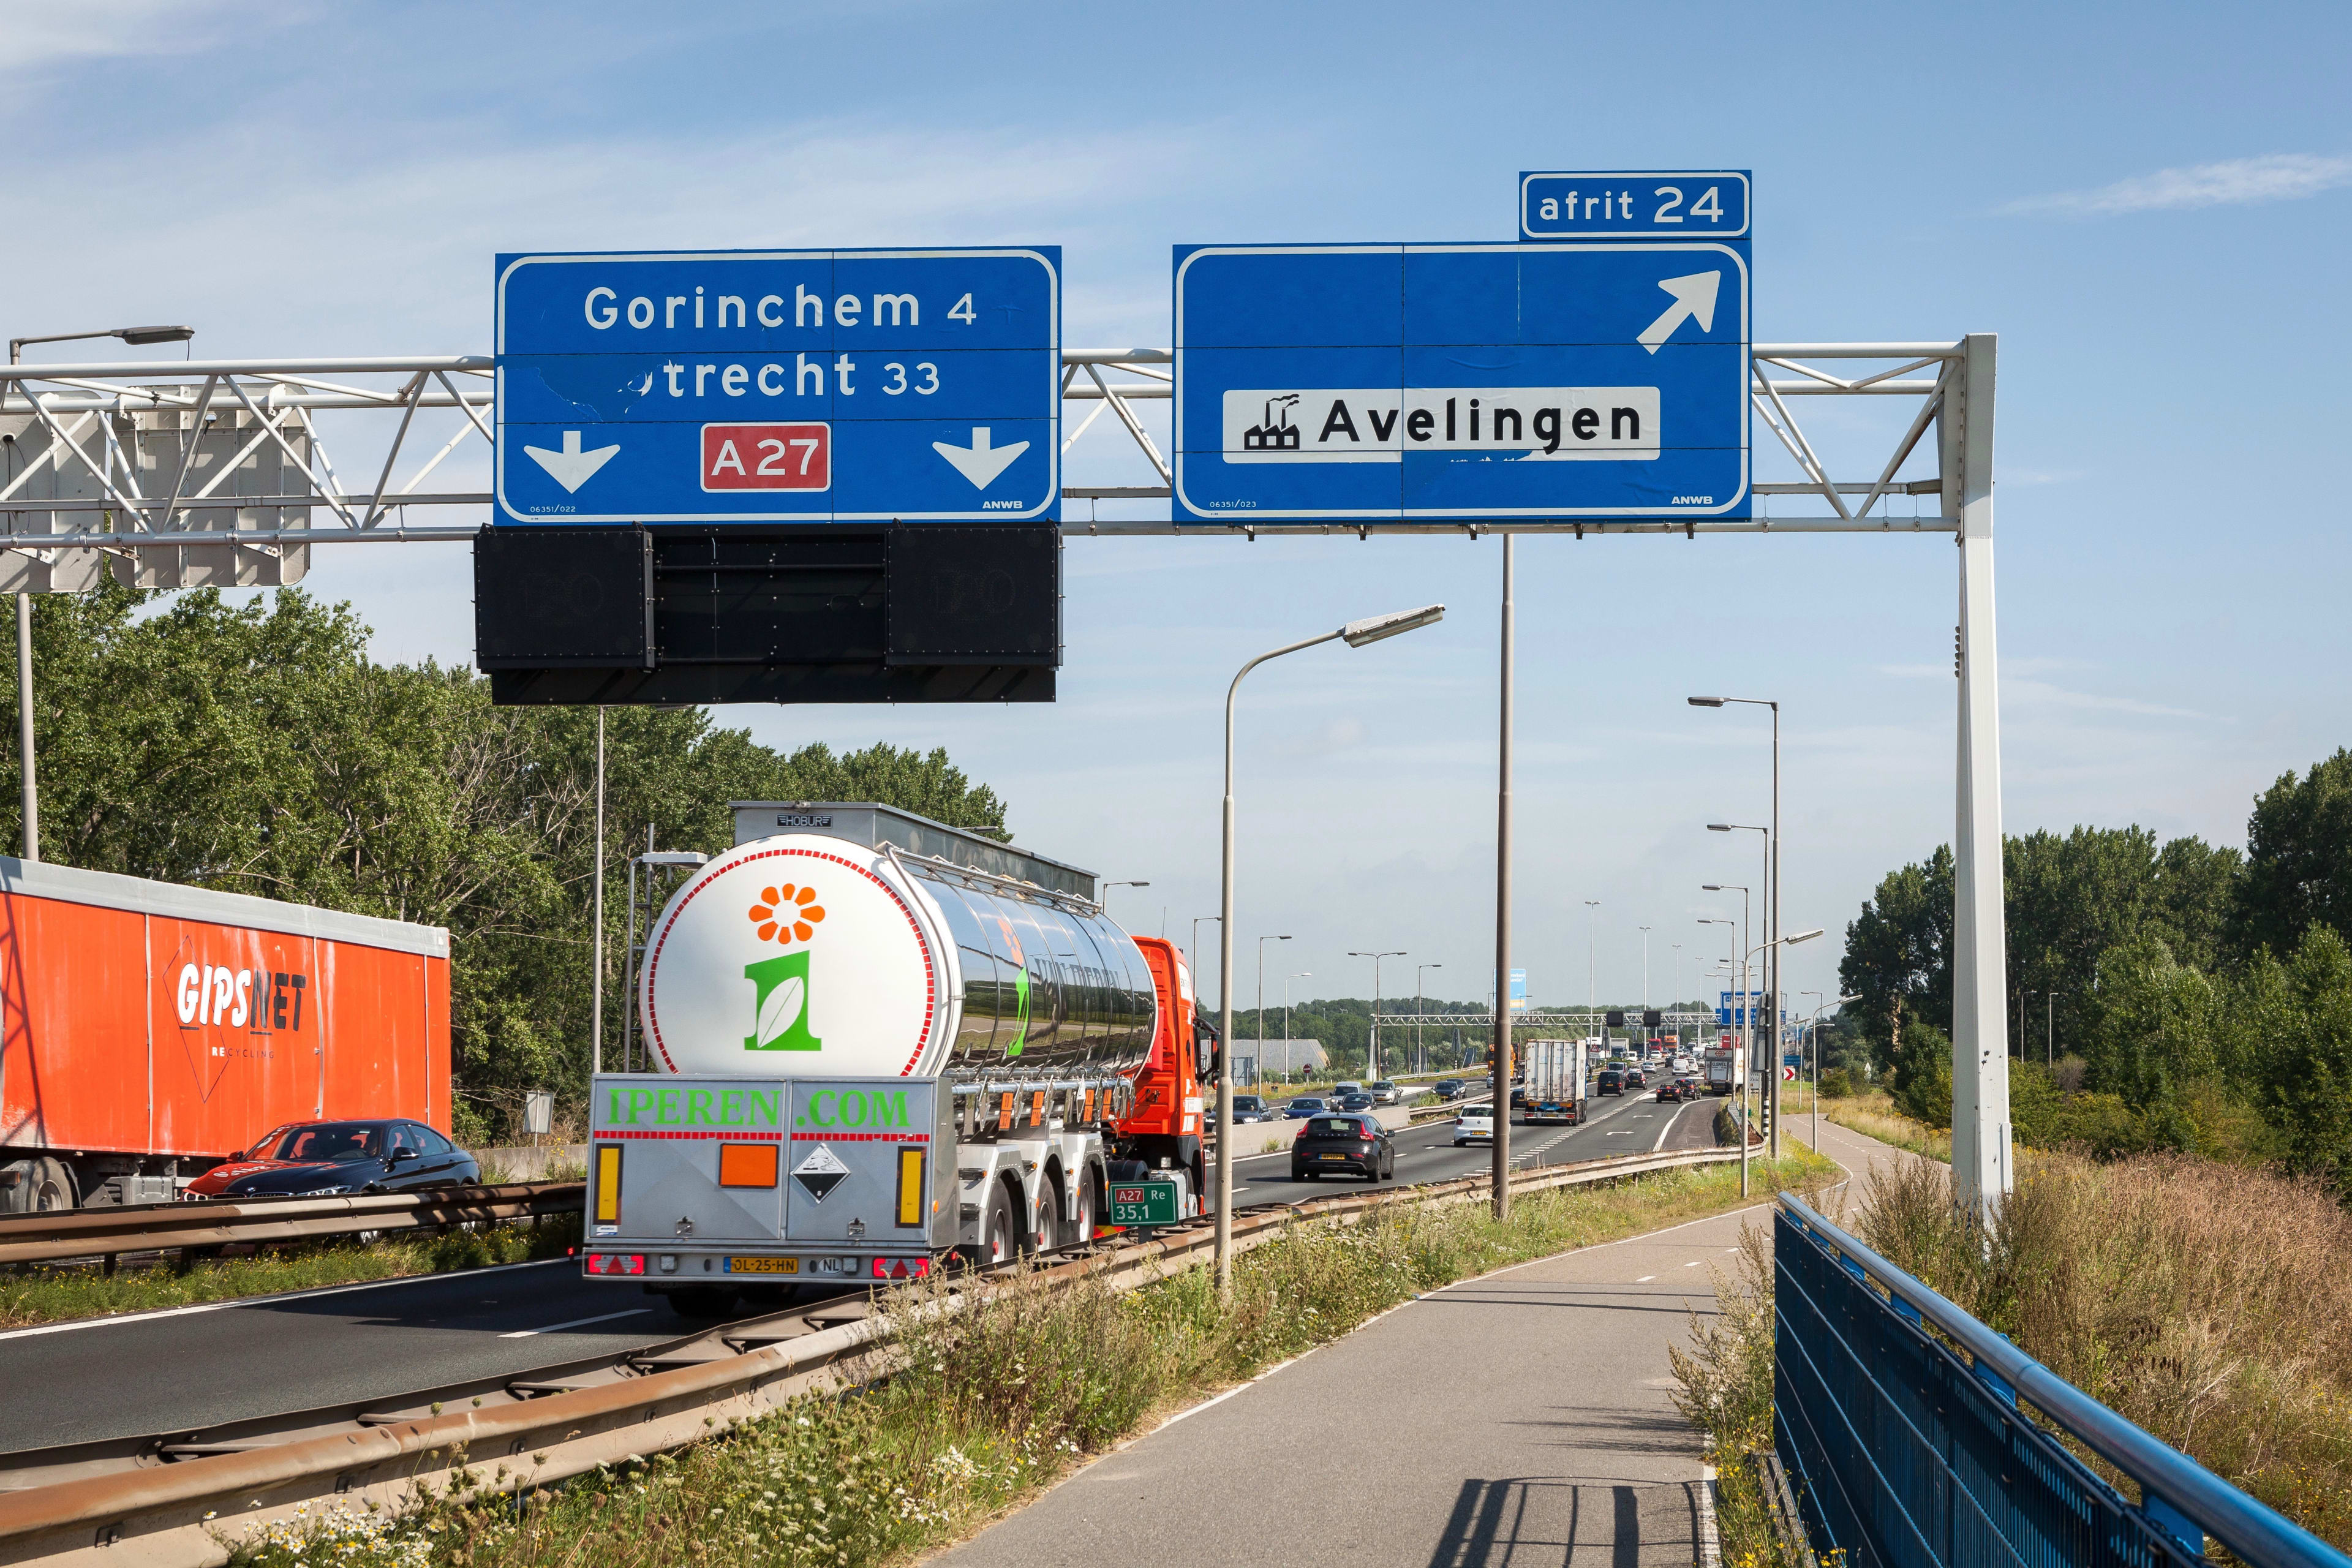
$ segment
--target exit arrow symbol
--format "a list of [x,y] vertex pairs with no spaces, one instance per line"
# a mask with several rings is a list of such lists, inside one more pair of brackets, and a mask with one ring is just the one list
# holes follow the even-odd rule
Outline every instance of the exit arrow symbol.
[[1640,333],[1636,339],[1649,353],[1655,353],[1685,320],[1696,316],[1701,331],[1710,331],[1721,276],[1720,272],[1706,272],[1662,280],[1658,286],[1674,297],[1675,302]]
[[1029,447],[1026,440],[1003,447],[992,447],[990,427],[976,426],[972,428],[971,447],[962,447],[941,442],[932,442],[934,449],[978,489],[984,489],[1014,460]]
[[582,446],[582,432],[564,431],[561,451],[526,446],[523,450],[569,493],[573,493],[621,450],[618,444],[583,452]]

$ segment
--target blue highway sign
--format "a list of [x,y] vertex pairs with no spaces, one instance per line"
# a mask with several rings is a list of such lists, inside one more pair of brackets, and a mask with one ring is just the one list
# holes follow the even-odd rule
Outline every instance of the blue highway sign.
[[1452,524],[1749,516],[1748,276],[1744,244],[1638,244],[1182,247],[1176,251],[1173,516],[1178,522],[1237,526],[1283,522]]
[[1750,236],[1751,180],[1747,170],[1646,173],[1522,173],[1519,181],[1519,234],[1526,240],[1744,239]]
[[499,524],[1059,520],[1060,252],[1057,247],[1007,248],[499,255],[497,263],[496,517]]

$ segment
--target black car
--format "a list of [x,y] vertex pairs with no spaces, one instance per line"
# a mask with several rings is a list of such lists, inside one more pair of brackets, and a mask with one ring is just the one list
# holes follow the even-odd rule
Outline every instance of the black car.
[[194,1179],[183,1194],[194,1200],[290,1196],[320,1196],[394,1192],[477,1183],[480,1174],[474,1158],[441,1134],[418,1122],[399,1120],[314,1121],[280,1126],[245,1151]]
[[1373,1110],[1378,1103],[1376,1097],[1368,1092],[1360,1091],[1341,1096],[1334,1101],[1335,1108],[1340,1111],[1353,1113]]
[[1294,1143],[1291,1164],[1292,1180],[1313,1180],[1327,1173],[1359,1174],[1370,1181],[1393,1179],[1395,1156],[1390,1135],[1370,1115],[1320,1115],[1306,1121]]
[[1646,1071],[1639,1066],[1629,1066],[1623,1069],[1623,1081],[1626,1088],[1638,1089],[1646,1087]]
[[1597,1087],[1598,1093],[1604,1095],[1621,1095],[1624,1089],[1624,1074],[1619,1068],[1608,1068],[1600,1072]]
[[1443,1101],[1450,1101],[1460,1098],[1465,1091],[1465,1087],[1460,1080],[1446,1079],[1435,1081],[1433,1091],[1437,1099]]

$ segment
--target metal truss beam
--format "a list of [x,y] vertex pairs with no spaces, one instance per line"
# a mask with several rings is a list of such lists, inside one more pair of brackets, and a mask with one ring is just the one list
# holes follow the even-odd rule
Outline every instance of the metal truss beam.
[[[411,523],[413,509],[487,509],[488,491],[423,489],[423,480],[477,435],[488,444],[494,360],[483,355],[328,357],[0,366],[0,421],[16,416],[41,427],[50,442],[39,462],[0,482],[0,525],[29,541],[5,549],[137,551],[219,542],[262,549],[289,543],[467,542],[479,529],[474,521]],[[1569,531],[1586,533],[1956,532],[1960,477],[1945,471],[1943,442],[1926,442],[1935,477],[1898,479],[1969,368],[1969,342],[1764,342],[1752,347],[1750,397],[1756,418],[1797,464],[1801,479],[1753,484],[1759,515],[1750,519],[1507,524],[1375,524],[1381,532]],[[1140,407],[1172,396],[1172,353],[1162,348],[1066,350],[1064,355],[1065,454],[1108,412],[1149,470],[1142,483],[1066,486],[1065,500],[1118,501],[1168,500],[1170,466],[1143,423]],[[1916,414],[1871,478],[1834,477],[1795,410],[1796,398],[1916,397]],[[236,408],[259,424],[237,459],[269,443],[311,480],[310,488],[268,494],[220,494],[224,471],[196,484],[195,449],[209,423]],[[1181,529],[1166,520],[1066,519],[1066,534],[1116,535],[1190,532],[1366,533],[1346,523]],[[336,415],[339,437],[383,449],[377,481],[364,491],[344,487],[314,420]],[[316,508],[332,514],[320,527],[234,527],[236,511]],[[446,409],[465,416],[455,434],[412,453],[418,414]],[[94,493],[36,497],[24,487],[41,466]],[[369,413],[389,416],[380,435],[341,416]],[[127,457],[120,450],[126,432],[143,448]],[[142,457],[152,490],[138,489]],[[301,454],[289,435],[308,437]]]

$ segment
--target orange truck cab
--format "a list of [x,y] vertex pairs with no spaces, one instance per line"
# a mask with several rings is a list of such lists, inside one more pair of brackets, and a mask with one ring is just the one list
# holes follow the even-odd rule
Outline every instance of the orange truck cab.
[[1146,960],[1157,991],[1158,1016],[1149,1058],[1133,1079],[1135,1091],[1129,1114],[1113,1124],[1111,1180],[1140,1180],[1147,1173],[1178,1173],[1188,1185],[1183,1213],[1201,1214],[1206,1177],[1202,1142],[1205,1083],[1216,1074],[1218,1047],[1214,1028],[1197,1014],[1189,969],[1176,945],[1164,938],[1132,937]]

